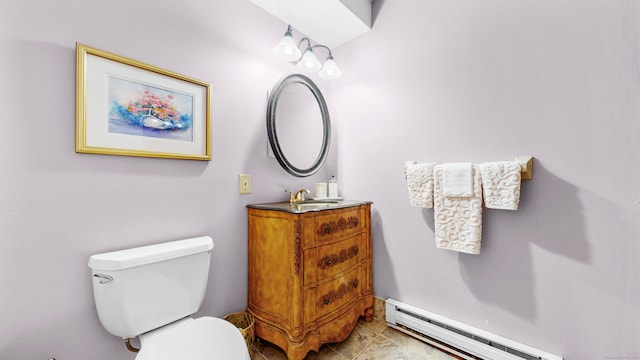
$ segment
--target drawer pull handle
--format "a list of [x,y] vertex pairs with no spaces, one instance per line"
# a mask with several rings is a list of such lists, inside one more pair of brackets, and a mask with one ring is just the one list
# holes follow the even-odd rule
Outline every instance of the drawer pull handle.
[[352,298],[358,295],[358,292],[354,289],[358,287],[359,283],[358,278],[353,278],[350,280],[348,280],[340,284],[340,286],[336,288],[331,290],[324,294],[320,297],[317,306],[320,308],[329,305],[346,297],[347,300]]
[[324,270],[325,269],[339,264],[347,261],[357,256],[359,252],[358,246],[355,245],[345,249],[342,249],[339,253],[335,253],[321,258],[317,263],[320,268]]
[[331,259],[326,259],[325,261],[325,265],[327,266],[331,266],[333,262]]
[[357,228],[359,225],[359,221],[358,217],[354,216],[350,216],[346,218],[342,217],[336,220],[331,220],[323,223],[318,226],[317,231],[317,235],[322,236],[327,236],[338,233],[344,231],[348,231]]

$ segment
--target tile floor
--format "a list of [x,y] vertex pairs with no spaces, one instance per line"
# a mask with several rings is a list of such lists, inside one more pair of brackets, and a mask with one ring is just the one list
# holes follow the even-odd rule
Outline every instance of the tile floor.
[[[361,319],[350,336],[343,343],[329,344],[322,347],[319,352],[310,351],[304,359],[311,360],[460,360],[457,356],[448,354],[423,342],[387,326],[384,314],[384,301],[376,298],[375,314],[373,322],[367,322]],[[275,345],[257,339],[255,352],[251,360],[287,360],[286,354]]]

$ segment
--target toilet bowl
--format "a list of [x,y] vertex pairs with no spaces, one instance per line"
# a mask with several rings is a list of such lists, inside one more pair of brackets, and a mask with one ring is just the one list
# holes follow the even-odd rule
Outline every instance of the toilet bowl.
[[140,337],[140,348],[135,360],[250,360],[249,354],[242,334],[233,324],[221,319],[207,316],[196,318],[191,317],[200,307],[206,291],[213,240],[206,236],[94,255],[89,258],[89,266],[92,272],[94,296],[98,317],[104,328],[113,335],[126,339]]
[[166,360],[187,359],[191,360],[234,359],[242,360],[249,359],[244,339],[234,325],[222,319],[211,317],[202,317],[194,319],[189,317],[174,323],[140,336],[141,348],[135,360]]

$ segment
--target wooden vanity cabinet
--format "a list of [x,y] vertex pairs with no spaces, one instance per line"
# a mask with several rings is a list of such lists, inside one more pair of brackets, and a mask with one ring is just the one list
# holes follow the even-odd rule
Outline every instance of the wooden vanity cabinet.
[[370,202],[342,202],[340,207],[332,206],[328,209],[313,211],[295,208],[287,203],[248,205],[248,310],[255,318],[255,332],[257,336],[278,346],[286,352],[289,360],[302,360],[309,350],[317,351],[322,344],[344,341],[353,330],[360,316],[370,321],[373,316],[372,259],[370,220]]

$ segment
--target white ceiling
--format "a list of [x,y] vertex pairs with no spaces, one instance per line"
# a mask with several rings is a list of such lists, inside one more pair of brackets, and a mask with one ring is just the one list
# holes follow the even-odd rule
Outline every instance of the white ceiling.
[[[312,39],[316,43],[328,46],[332,49],[370,30],[371,26],[371,0],[249,0],[291,26],[300,33],[293,33],[297,42],[301,37],[301,33]],[[278,37],[282,36],[287,28],[283,28],[282,34],[277,34]]]

